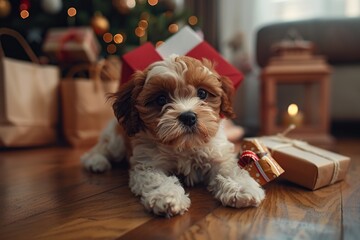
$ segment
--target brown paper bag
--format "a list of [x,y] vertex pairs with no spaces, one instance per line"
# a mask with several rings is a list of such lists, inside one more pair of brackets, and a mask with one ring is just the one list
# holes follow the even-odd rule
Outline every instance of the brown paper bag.
[[15,31],[5,28],[0,28],[0,36],[4,35],[8,35],[15,38],[20,44],[31,60],[30,62],[14,59],[6,57],[0,42],[0,147],[10,147],[33,146],[54,143],[56,140],[56,128],[58,120],[58,99],[59,71],[57,67],[46,65],[40,65],[38,59],[21,35]]
[[[70,70],[66,78],[61,83],[61,92],[63,119],[63,129],[66,140],[74,147],[89,146],[95,144],[102,130],[106,125],[114,116],[110,103],[106,101],[106,94],[115,92],[117,90],[119,81],[118,80],[119,76],[109,76],[113,80],[103,81],[100,78],[100,74],[104,72],[105,60],[96,65],[79,65]],[[73,76],[78,72],[84,71],[86,68],[90,74],[90,78],[77,78]]]

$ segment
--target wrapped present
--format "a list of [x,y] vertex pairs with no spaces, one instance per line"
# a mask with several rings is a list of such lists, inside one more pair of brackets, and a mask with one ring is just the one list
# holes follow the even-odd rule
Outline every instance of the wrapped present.
[[269,182],[280,176],[284,171],[280,165],[276,162],[267,148],[258,139],[254,138],[255,139],[246,139],[241,143],[242,153],[238,162],[241,168],[247,170],[252,177],[261,185],[264,185]]
[[101,49],[96,37],[92,29],[88,27],[75,27],[73,28],[54,28],[49,30],[45,38],[43,49],[44,53],[46,53],[52,61],[57,62],[97,62],[99,54]]
[[121,79],[121,82],[124,83],[128,81],[135,70],[144,70],[147,66],[156,61],[162,60],[172,54],[185,55],[195,58],[200,59],[206,58],[215,63],[215,68],[218,73],[231,79],[235,88],[238,87],[243,79],[242,73],[229,63],[212,47],[206,42],[195,32],[190,27],[186,26],[167,40],[156,49],[151,43],[147,43],[123,55],[123,67]]
[[282,178],[307,188],[313,190],[329,185],[344,179],[350,163],[350,158],[345,156],[328,151],[311,145],[305,142],[288,138],[280,134],[273,136],[267,136],[259,138],[264,145],[270,150],[272,155],[285,171]]

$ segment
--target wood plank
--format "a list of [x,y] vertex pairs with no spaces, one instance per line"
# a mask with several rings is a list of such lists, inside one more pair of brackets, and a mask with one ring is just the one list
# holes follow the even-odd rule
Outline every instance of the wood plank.
[[1,153],[0,184],[0,225],[6,225],[11,223],[46,211],[55,208],[61,207],[73,202],[114,188],[123,185],[127,185],[127,179],[118,176],[128,175],[126,169],[117,169],[105,174],[92,174],[85,171],[80,164],[79,159],[84,150],[79,150],[67,148],[53,148],[51,149],[42,149],[2,152]]
[[177,216],[169,219],[160,217],[156,217],[135,229],[129,232],[118,239],[124,240],[127,239],[131,240],[134,239],[140,239],[146,237],[146,239],[159,239],[163,240],[172,239],[177,239],[181,234],[198,221],[199,221],[216,208],[219,207],[220,203],[214,199],[212,195],[207,191],[205,186],[199,186],[189,189],[185,190],[190,193],[191,206],[188,212],[181,216]]
[[358,176],[360,171],[360,139],[338,141],[336,152],[352,157],[351,167],[345,181],[312,192],[284,181],[271,182],[266,188],[268,195],[259,208],[234,209],[221,206],[206,190],[205,185],[188,189],[192,203],[190,210],[182,216],[167,219],[147,213],[138,198],[134,197],[128,186],[128,176],[127,169],[123,167],[117,168],[105,174],[91,174],[83,170],[78,160],[84,150],[78,150],[66,148],[49,148],[14,151],[0,151],[0,235],[2,239],[136,239],[140,238],[157,239],[270,239],[357,239],[360,234],[360,180]]
[[130,191],[127,184],[110,191],[102,193],[62,206],[22,220],[17,221],[2,228],[0,232],[2,239],[90,239],[94,238],[99,239],[113,239],[120,236],[150,220],[153,217],[145,211],[139,200]]
[[343,209],[342,210],[343,220],[342,218],[343,226],[343,239],[358,239],[360,235],[360,179],[359,175],[360,171],[360,140],[350,140],[344,141],[344,140],[338,143],[338,152],[348,155],[351,159],[350,167],[348,173],[346,177],[346,181],[342,182],[341,186],[342,202]]
[[284,183],[271,183],[267,188],[267,196],[263,203],[257,208],[235,209],[222,207],[215,210],[202,220],[193,226],[181,236],[181,239],[339,239],[341,232],[341,199],[339,194],[340,185],[336,184],[320,190],[312,192],[290,184]]

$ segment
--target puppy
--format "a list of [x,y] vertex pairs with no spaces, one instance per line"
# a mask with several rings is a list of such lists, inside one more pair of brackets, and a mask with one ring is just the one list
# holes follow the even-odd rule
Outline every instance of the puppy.
[[[116,120],[110,123],[103,133],[97,145],[82,157],[82,162],[87,169],[97,172],[101,172],[111,168],[110,160],[121,160],[128,154],[130,163],[129,186],[134,194],[141,197],[141,201],[145,208],[158,215],[164,215],[169,217],[186,212],[190,206],[190,200],[177,176],[181,176],[185,184],[189,186],[202,182],[206,184],[209,191],[225,206],[237,207],[258,206],[265,197],[264,191],[254,179],[249,176],[248,172],[239,168],[233,144],[227,140],[222,127],[222,119],[234,117],[231,99],[234,90],[231,81],[225,77],[220,76],[208,60],[201,61],[185,56],[172,56],[167,59],[153,63],[145,70],[136,72],[130,81],[123,85],[119,91],[112,96],[114,113],[124,132],[130,137],[131,147],[119,128]],[[128,149],[132,149],[131,154],[127,153]]]

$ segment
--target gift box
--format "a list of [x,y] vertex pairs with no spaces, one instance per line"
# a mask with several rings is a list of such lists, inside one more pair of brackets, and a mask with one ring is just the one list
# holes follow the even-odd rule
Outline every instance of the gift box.
[[241,144],[242,153],[240,157],[238,162],[241,168],[247,170],[252,177],[261,185],[264,185],[269,182],[280,176],[284,171],[282,167],[275,161],[267,147],[261,143],[262,142],[255,138],[253,139],[245,139]]
[[238,87],[243,79],[242,73],[225,60],[217,51],[206,42],[195,32],[189,27],[185,26],[177,33],[168,39],[156,49],[151,43],[147,43],[123,55],[122,59],[123,61],[123,67],[121,79],[121,82],[124,83],[128,81],[133,73],[137,70],[143,70],[152,63],[163,59],[173,54],[189,56],[200,60],[205,58],[215,63],[215,68],[218,73],[231,79],[235,88]]
[[58,28],[50,29],[47,34],[44,41],[43,50],[49,57],[53,62],[96,62],[100,53],[100,46],[94,33],[92,29],[87,27],[76,27],[72,28]]
[[267,136],[259,138],[264,145],[269,149],[272,155],[285,171],[281,177],[289,181],[309,189],[315,190],[334,183],[344,179],[350,163],[350,158],[345,156],[328,151],[311,145],[305,142],[288,138],[281,135],[277,135],[275,136]]

